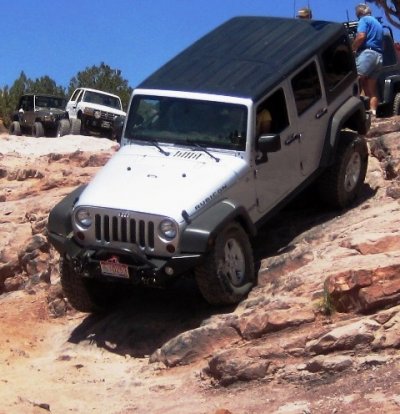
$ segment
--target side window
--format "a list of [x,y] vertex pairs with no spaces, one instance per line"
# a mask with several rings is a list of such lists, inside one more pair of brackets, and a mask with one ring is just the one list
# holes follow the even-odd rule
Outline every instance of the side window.
[[80,90],[76,100],[78,101],[76,102],[80,102],[82,100],[83,96],[85,93],[83,90]]
[[321,90],[321,86],[318,74],[316,63],[312,62],[300,72],[292,79],[292,88],[297,109],[298,116],[306,111],[310,107],[321,98],[322,94]]
[[34,97],[32,96],[28,96],[26,102],[26,108],[23,109],[27,111],[32,111],[34,108]]
[[70,100],[72,101],[76,101],[77,99],[77,97],[81,90],[79,89],[77,89],[73,94]]
[[279,89],[259,104],[256,115],[256,135],[257,137],[264,134],[273,133],[279,133],[285,129],[289,124],[287,107],[284,93],[282,89]]
[[[347,36],[342,36],[325,50],[322,54],[322,63],[324,74],[324,79],[327,95],[328,98],[334,96],[341,91],[340,86],[346,86],[343,81],[350,75],[355,72],[355,68],[354,59]],[[351,76],[349,79],[352,80]]]

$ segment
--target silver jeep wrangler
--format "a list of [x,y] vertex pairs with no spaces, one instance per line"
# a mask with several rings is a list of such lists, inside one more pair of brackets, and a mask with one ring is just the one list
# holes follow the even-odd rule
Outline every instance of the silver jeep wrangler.
[[360,97],[355,64],[345,27],[338,23],[264,17],[237,17],[218,27],[162,67],[138,86],[133,92],[121,140],[121,148],[88,185],[77,189],[54,207],[49,216],[49,239],[61,255],[61,281],[66,296],[76,309],[89,312],[106,308],[118,300],[118,292],[127,283],[162,287],[181,275],[193,275],[204,298],[211,304],[231,304],[240,302],[257,282],[251,239],[269,218],[311,183],[315,183],[323,200],[338,209],[350,205],[364,181],[368,159],[367,146],[362,136],[369,129],[369,116]]

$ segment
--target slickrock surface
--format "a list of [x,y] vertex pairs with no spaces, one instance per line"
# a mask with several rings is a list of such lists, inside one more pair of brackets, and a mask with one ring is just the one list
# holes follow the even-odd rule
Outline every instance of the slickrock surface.
[[311,189],[263,228],[253,244],[260,265],[258,285],[238,307],[212,308],[204,302],[191,280],[183,281],[169,291],[136,290],[130,293],[118,309],[106,315],[87,315],[74,311],[66,301],[59,286],[58,255],[47,242],[46,227],[48,212],[56,203],[77,186],[87,182],[119,147],[112,141],[91,137],[67,136],[60,139],[0,136],[0,413],[153,413],[229,414],[258,413],[294,414],[301,413],[399,413],[400,408],[400,117],[375,120],[368,137],[370,152],[367,180],[358,203],[347,211],[331,212],[317,202]]

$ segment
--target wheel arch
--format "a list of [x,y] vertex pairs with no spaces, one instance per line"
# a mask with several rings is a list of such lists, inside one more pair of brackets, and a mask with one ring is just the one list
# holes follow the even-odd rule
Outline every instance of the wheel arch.
[[400,92],[400,75],[393,75],[386,78],[384,84],[382,100],[383,103],[388,104],[392,102],[397,92]]
[[334,161],[338,146],[344,129],[348,129],[361,135],[365,135],[368,131],[370,126],[370,119],[366,118],[366,112],[365,105],[361,99],[354,97],[350,97],[333,115],[328,130],[322,157],[321,162],[321,167],[325,167],[332,164]]
[[63,254],[68,250],[67,245],[67,241],[68,235],[70,235],[72,231],[71,214],[73,206],[75,205],[81,194],[86,187],[86,185],[82,185],[78,187],[53,207],[49,214],[47,227],[49,240],[58,252]]
[[212,247],[214,243],[216,235],[230,222],[235,221],[239,223],[251,238],[256,235],[256,227],[252,222],[245,208],[230,200],[223,200],[202,213],[191,222],[185,229],[182,235],[181,242],[181,252],[202,253],[209,251]]

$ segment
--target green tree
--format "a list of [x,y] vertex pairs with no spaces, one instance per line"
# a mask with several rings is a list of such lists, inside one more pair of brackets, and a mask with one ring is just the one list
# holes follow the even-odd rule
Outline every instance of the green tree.
[[87,67],[84,71],[79,72],[76,76],[71,79],[69,86],[69,96],[71,96],[74,90],[79,87],[85,87],[92,88],[115,94],[121,98],[122,104],[125,109],[127,108],[132,90],[129,86],[128,81],[121,76],[121,71],[117,69],[113,69],[108,65],[103,62],[98,66]]
[[57,85],[55,81],[46,75],[35,80],[34,81],[30,80],[28,82],[29,87],[28,88],[30,93],[40,93],[54,95],[64,97],[66,97],[66,90],[62,87]]
[[29,88],[29,80],[23,71],[21,71],[19,78],[14,81],[13,85],[9,89],[6,85],[1,91],[0,102],[0,116],[3,120],[4,124],[7,128],[10,123],[12,113],[15,109],[18,102],[19,97],[23,94],[27,92]]

